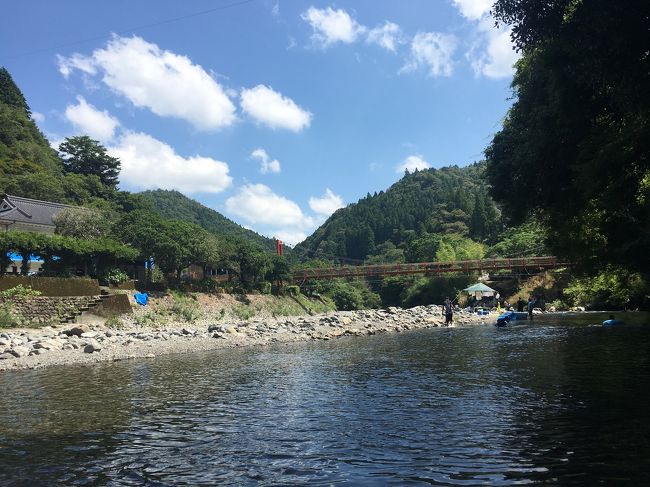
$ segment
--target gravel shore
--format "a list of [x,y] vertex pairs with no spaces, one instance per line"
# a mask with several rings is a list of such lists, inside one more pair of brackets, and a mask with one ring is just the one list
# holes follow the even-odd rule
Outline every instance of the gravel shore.
[[[168,323],[160,327],[151,326],[141,327],[133,326],[123,329],[113,329],[100,325],[75,324],[37,329],[13,329],[0,332],[0,371],[38,368],[56,365],[83,364],[139,358],[153,358],[158,355],[177,353],[188,353],[233,347],[315,340],[330,340],[345,336],[362,336],[444,326],[441,306],[431,305],[406,309],[396,308],[342,312],[332,312],[318,315],[260,319],[224,324],[207,324],[203,321],[194,325],[186,323]],[[454,314],[454,326],[486,323],[490,318],[460,311]]]

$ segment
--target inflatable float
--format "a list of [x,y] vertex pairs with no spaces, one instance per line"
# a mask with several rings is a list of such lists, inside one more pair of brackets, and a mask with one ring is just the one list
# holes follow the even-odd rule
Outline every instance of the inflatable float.
[[526,320],[528,319],[528,314],[524,312],[507,311],[498,316],[495,326],[502,327],[506,326],[509,323],[513,321]]
[[610,319],[603,321],[602,324],[604,326],[613,326],[620,325],[624,324],[624,321],[611,318]]

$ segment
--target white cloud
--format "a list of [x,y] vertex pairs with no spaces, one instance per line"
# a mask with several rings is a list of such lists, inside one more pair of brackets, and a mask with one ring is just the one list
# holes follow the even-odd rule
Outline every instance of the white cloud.
[[219,193],[231,185],[232,179],[229,175],[229,168],[226,163],[208,157],[194,156],[185,158],[176,153],[171,146],[144,133],[128,132],[119,138],[116,145],[108,148],[109,154],[121,159],[121,168],[120,181],[130,186],[142,189],[175,189],[185,193]]
[[411,155],[406,158],[401,164],[397,166],[396,171],[398,173],[402,173],[406,171],[412,172],[416,170],[421,170],[426,169],[431,167],[431,165],[419,155]]
[[97,71],[94,60],[90,57],[89,57],[76,53],[67,58],[57,54],[57,60],[60,74],[61,73],[66,80],[74,70],[78,70],[86,74],[93,75],[97,73]]
[[453,69],[453,62],[452,57],[457,45],[457,40],[455,36],[436,32],[417,33],[411,42],[411,52],[410,59],[400,72],[412,71],[421,67],[425,67],[433,77],[446,76],[451,76]]
[[290,231],[280,230],[273,235],[284,243],[290,245],[292,247],[306,239],[308,235],[302,231]]
[[395,52],[397,45],[403,43],[403,36],[399,25],[388,21],[386,21],[383,26],[376,27],[368,31],[366,39],[368,43],[374,43],[387,50]]
[[344,207],[343,199],[334,193],[327,187],[325,194],[321,198],[311,197],[309,200],[309,205],[311,209],[319,215],[327,217],[333,213],[338,209]]
[[470,61],[475,74],[478,76],[482,75],[494,79],[512,76],[514,72],[513,66],[520,56],[513,48],[511,40],[511,28],[496,29],[488,18],[485,18],[479,22],[479,30],[481,33],[481,41],[471,50],[467,53],[467,57]]
[[112,140],[116,129],[120,126],[120,122],[114,117],[109,114],[106,110],[100,111],[92,105],[87,103],[85,99],[81,96],[77,96],[77,105],[67,105],[65,112],[66,119],[73,124],[75,128],[83,134],[88,135],[92,138],[104,142]]
[[225,93],[224,88],[213,79],[201,66],[194,64],[187,57],[165,50],[136,36],[129,38],[114,36],[104,48],[95,50],[89,57],[76,54],[68,58],[59,56],[59,69],[65,78],[75,69],[90,75],[101,74],[103,82],[114,91],[130,100],[137,107],[146,107],[159,116],[180,118],[187,121],[197,128],[203,130],[215,129],[231,125],[235,120],[235,106]]
[[324,48],[339,42],[349,44],[355,42],[361,33],[365,32],[366,28],[358,23],[343,9],[335,10],[330,7],[323,9],[318,9],[312,6],[306,11],[301,14],[301,18],[310,24],[313,30],[312,39],[315,43],[320,45]]
[[478,20],[488,13],[495,0],[453,0],[453,2],[463,16],[471,20]]
[[41,123],[45,121],[45,115],[39,112],[34,111],[34,112],[31,113],[31,118],[36,122]]
[[280,128],[299,132],[304,128],[309,126],[311,122],[312,114],[299,106],[292,100],[275,91],[271,88],[264,85],[258,85],[251,89],[243,89],[241,93],[241,106],[244,111],[256,121],[274,129]]
[[244,219],[253,225],[260,224],[278,227],[296,227],[301,228],[313,226],[313,219],[305,215],[296,203],[273,192],[269,187],[262,184],[248,184],[239,188],[236,194],[226,200],[226,208],[228,212]]
[[270,172],[273,173],[278,173],[281,171],[281,167],[280,162],[276,159],[271,159],[267,152],[263,148],[258,148],[251,153],[251,157],[260,161],[260,173],[265,174]]

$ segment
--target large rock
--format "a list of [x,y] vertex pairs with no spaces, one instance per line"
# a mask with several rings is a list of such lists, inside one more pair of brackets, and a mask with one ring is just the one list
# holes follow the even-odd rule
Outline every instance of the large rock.
[[14,355],[14,356],[19,358],[22,357],[28,356],[30,352],[30,348],[23,346],[16,346],[12,349],[8,351]]
[[82,336],[83,333],[86,333],[90,331],[90,329],[88,325],[84,324],[80,324],[68,330],[65,330],[62,332],[68,336]]
[[61,345],[57,342],[53,340],[47,339],[34,343],[33,348],[37,350],[41,349],[44,350],[53,350],[60,349]]
[[0,360],[14,359],[15,357],[14,355],[8,352],[3,352],[5,353],[0,354]]
[[87,343],[84,348],[84,352],[86,353],[90,353],[99,352],[102,348],[98,341],[92,339],[87,342]]

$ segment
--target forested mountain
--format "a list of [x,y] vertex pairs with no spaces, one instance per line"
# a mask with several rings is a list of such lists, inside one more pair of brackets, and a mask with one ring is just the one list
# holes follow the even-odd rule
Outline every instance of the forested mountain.
[[243,227],[227,218],[213,209],[209,208],[177,191],[159,190],[152,190],[139,193],[146,200],[150,202],[154,210],[164,218],[174,219],[196,224],[212,233],[239,237],[258,244],[265,249],[271,251],[275,251],[275,244],[272,239],[265,237]]
[[448,236],[458,242],[470,240],[479,243],[493,244],[498,239],[501,226],[500,212],[489,195],[485,175],[485,163],[476,163],[469,166],[460,168],[456,166],[418,171],[406,175],[386,191],[368,195],[356,203],[337,211],[312,235],[296,247],[296,252],[305,258],[346,259],[364,260],[400,248],[408,250],[409,245],[418,239],[434,236]]

